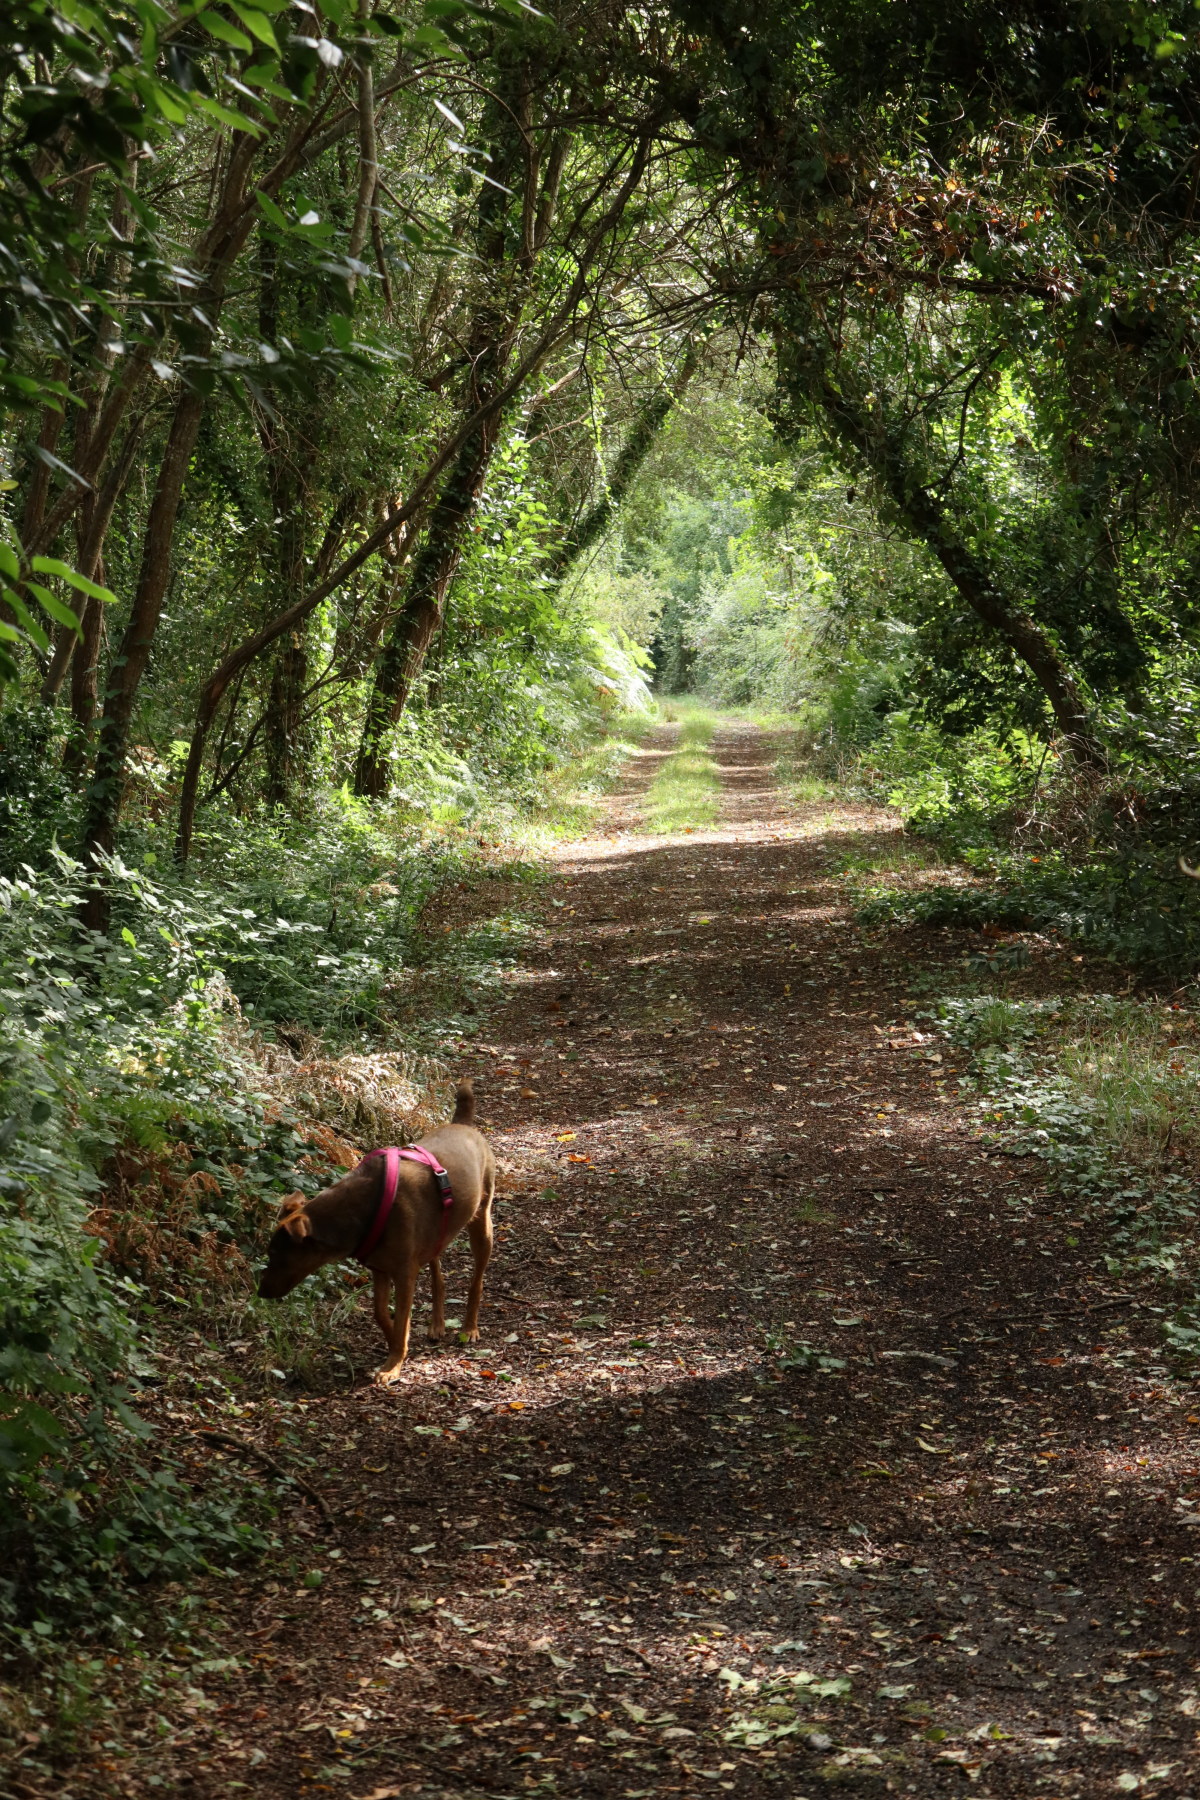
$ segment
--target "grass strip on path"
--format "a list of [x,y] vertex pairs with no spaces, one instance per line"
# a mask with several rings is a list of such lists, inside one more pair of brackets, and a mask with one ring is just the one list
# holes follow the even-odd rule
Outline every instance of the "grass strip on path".
[[717,716],[707,710],[690,708],[682,713],[680,747],[660,768],[645,797],[644,812],[648,827],[657,834],[694,831],[714,825],[718,817],[720,780],[718,767],[709,749]]

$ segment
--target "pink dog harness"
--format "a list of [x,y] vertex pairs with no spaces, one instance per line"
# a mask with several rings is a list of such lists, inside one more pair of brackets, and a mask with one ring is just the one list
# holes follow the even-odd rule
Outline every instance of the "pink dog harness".
[[440,1258],[449,1234],[453,1196],[448,1172],[430,1151],[419,1146],[402,1148],[390,1147],[370,1151],[359,1166],[363,1167],[372,1157],[381,1156],[386,1160],[383,1189],[375,1218],[354,1256],[363,1262],[381,1239],[397,1195],[400,1159],[422,1163],[430,1169],[438,1185],[442,1207],[442,1229],[433,1260]]

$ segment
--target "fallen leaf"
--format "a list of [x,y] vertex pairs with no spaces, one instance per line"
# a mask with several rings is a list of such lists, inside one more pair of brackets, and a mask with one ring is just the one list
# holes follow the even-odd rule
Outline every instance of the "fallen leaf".
[[941,1456],[947,1456],[953,1454],[952,1449],[940,1449],[935,1447],[918,1437],[915,1441],[917,1442],[918,1446],[928,1453]]

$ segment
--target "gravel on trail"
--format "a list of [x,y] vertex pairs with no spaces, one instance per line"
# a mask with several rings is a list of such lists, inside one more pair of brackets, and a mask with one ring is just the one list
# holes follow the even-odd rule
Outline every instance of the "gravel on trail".
[[[1005,1158],[982,1132],[978,1104],[957,1088],[951,1053],[914,1024],[913,968],[948,956],[931,933],[864,939],[834,872],[839,856],[885,848],[896,819],[867,805],[790,803],[774,775],[778,745],[767,730],[729,724],[713,740],[724,791],[718,826],[664,839],[639,831],[638,801],[676,736],[666,725],[645,739],[595,836],[560,847],[502,1009],[460,1054],[505,1170],[479,1346],[419,1347],[396,1391],[366,1383],[377,1352],[366,1304],[353,1332],[356,1380],[296,1402],[268,1444],[283,1464],[297,1448],[336,1525],[301,1497],[292,1524],[304,1580],[262,1564],[208,1593],[223,1649],[148,1713],[140,1739],[66,1772],[60,1792],[280,1796],[661,1796],[879,1794],[1200,1796],[1200,1696],[1195,1583],[1200,1488],[1194,1395],[1155,1362],[1162,1326],[1151,1278],[1116,1278],[1039,1163]],[[470,1260],[463,1245],[448,1254],[449,1296],[462,1300]]]

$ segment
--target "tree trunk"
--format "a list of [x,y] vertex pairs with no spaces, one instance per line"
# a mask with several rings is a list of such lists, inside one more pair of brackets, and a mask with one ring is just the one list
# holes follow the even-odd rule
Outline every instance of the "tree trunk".
[[181,793],[175,854],[180,864],[189,860],[204,754],[213,719],[230,685],[258,655],[291,631],[301,630],[314,609],[381,545],[377,533],[330,574],[329,566],[338,551],[357,508],[359,496],[351,493],[343,497],[329,523],[313,573],[314,585],[251,637],[243,641],[223,661],[201,690]]
[[[39,694],[43,704],[54,706],[69,667],[71,672],[72,713],[84,736],[76,742],[84,743],[94,721],[97,691],[97,659],[103,637],[103,603],[89,598],[82,613],[80,634],[64,627],[57,638],[54,653]],[[132,421],[117,459],[98,494],[89,494],[76,516],[76,569],[91,580],[102,581],[103,547],[115,506],[131,474],[145,419]],[[80,773],[83,764],[73,750],[68,752],[67,766]],[[75,677],[80,655],[86,658],[80,680]]]
[[[401,716],[430,646],[442,626],[447,596],[461,559],[464,536],[480,496],[500,433],[502,412],[491,412],[463,442],[431,513],[425,536],[411,568],[403,609],[378,660],[355,768],[353,785],[356,796],[378,797],[387,791],[389,770],[384,745],[389,729]],[[512,103],[503,105],[493,97],[483,136],[496,147],[495,178],[480,191],[473,237],[485,279],[467,346],[466,409],[496,396],[524,306],[525,287],[536,251],[532,209],[540,173],[527,118],[519,129],[528,100],[525,69],[511,70]],[[517,245],[518,279],[503,280],[509,246],[509,187],[523,163],[522,202],[530,223]]]
[[265,724],[267,773],[266,800],[270,806],[284,807],[289,804],[303,758],[303,698],[307,688],[309,660],[305,629],[302,624],[292,632],[277,656],[273,672]]
[[[177,404],[151,504],[143,544],[142,564],[131,613],[109,673],[95,766],[86,799],[83,833],[83,858],[95,868],[101,856],[112,854],[123,794],[127,749],[135,695],[148,661],[170,575],[173,536],[183,489],[205,405],[205,396],[189,389]],[[84,921],[90,930],[105,931],[107,923],[107,896],[97,883],[86,901]]]
[[684,393],[698,365],[700,353],[690,344],[673,381],[659,390],[637,418],[616,458],[602,496],[564,536],[543,568],[552,581],[561,581],[572,565],[598,542],[619,510],[661,433],[672,410]]
[[[359,183],[355,211],[350,230],[347,254],[350,262],[357,262],[361,257],[371,225],[378,175],[374,83],[371,63],[364,55],[357,72],[357,103],[359,138]],[[369,0],[360,0],[359,17],[365,22],[369,17]],[[350,289],[352,294],[357,286],[358,274],[355,270],[350,279]]]
[[1031,672],[1045,696],[1068,749],[1079,763],[1103,770],[1107,765],[1104,749],[1095,736],[1088,711],[1072,675],[1049,636],[1035,620],[1000,591],[987,568],[963,540],[941,499],[915,478],[898,442],[867,408],[838,387],[823,372],[816,396],[835,435],[874,473],[906,527],[933,552],[969,609],[991,630],[1001,637]]
[[386,791],[389,776],[384,744],[389,729],[401,716],[430,645],[442,628],[446,598],[461,559],[464,536],[478,500],[496,442],[498,422],[492,422],[464,445],[435,507],[423,543],[414,560],[406,590],[405,605],[379,659],[354,774],[354,793],[364,797],[378,797]]
[[89,597],[82,618],[82,636],[76,648],[71,667],[71,711],[78,734],[80,749],[76,766],[81,773],[86,757],[86,745],[93,727],[97,710],[99,661],[104,637],[104,602]]

